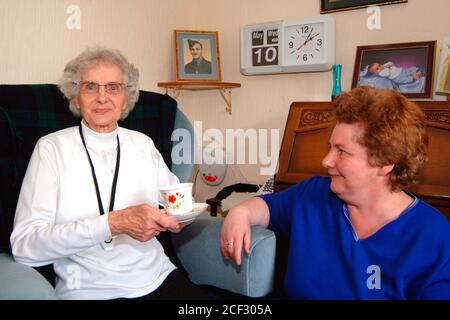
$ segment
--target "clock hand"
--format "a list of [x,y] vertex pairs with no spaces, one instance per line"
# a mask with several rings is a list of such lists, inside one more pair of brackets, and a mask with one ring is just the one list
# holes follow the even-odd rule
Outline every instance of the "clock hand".
[[314,38],[320,34],[321,33],[318,33],[314,34],[314,35],[310,37],[308,35],[308,37],[303,44],[298,47],[297,50],[298,51],[310,41]]
[[307,37],[304,43],[306,44],[309,40],[308,40],[314,29],[313,27],[312,27],[310,32]]
[[316,33],[315,35],[311,36],[308,42],[310,41],[314,38],[320,34],[321,33]]
[[301,49],[304,45],[306,45],[307,42],[309,42],[309,38],[311,34],[312,33],[314,28],[312,27],[310,32],[303,43],[297,48],[297,51]]
[[304,42],[304,43],[300,45],[297,49],[298,52],[302,47],[304,47],[306,43],[306,42]]

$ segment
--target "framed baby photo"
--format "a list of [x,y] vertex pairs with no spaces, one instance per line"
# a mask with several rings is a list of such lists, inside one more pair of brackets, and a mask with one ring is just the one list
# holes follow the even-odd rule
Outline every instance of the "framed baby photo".
[[387,5],[401,3],[406,3],[408,0],[321,0],[321,14],[332,12],[365,8],[372,5],[376,5],[380,6],[383,5]]
[[176,75],[176,81],[221,81],[221,73],[219,52],[218,33],[214,31],[202,31],[174,30],[175,47]]
[[391,89],[401,93],[408,98],[432,98],[433,74],[435,59],[436,41],[427,41],[425,42],[416,42],[378,45],[362,46],[357,47],[352,83],[352,88],[365,85],[380,88]]

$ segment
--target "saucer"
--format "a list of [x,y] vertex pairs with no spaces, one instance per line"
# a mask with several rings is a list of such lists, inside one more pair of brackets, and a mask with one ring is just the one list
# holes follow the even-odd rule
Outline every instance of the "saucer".
[[188,222],[193,221],[196,217],[205,212],[208,206],[208,204],[204,203],[193,203],[193,209],[189,212],[185,214],[179,215],[169,215],[178,221],[179,222]]

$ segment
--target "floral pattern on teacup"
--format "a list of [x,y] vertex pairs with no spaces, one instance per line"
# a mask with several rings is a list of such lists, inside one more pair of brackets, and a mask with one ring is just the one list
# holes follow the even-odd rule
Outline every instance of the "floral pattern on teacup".
[[177,192],[174,194],[168,194],[167,199],[167,205],[172,209],[180,209],[180,208],[184,202],[184,194]]

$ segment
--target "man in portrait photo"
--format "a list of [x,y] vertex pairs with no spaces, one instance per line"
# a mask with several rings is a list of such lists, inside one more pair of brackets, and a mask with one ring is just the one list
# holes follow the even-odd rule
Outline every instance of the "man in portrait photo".
[[192,61],[185,65],[185,74],[211,74],[212,70],[211,62],[207,60],[203,57],[203,47],[200,42],[196,40],[189,39],[187,40],[190,52],[192,56]]

